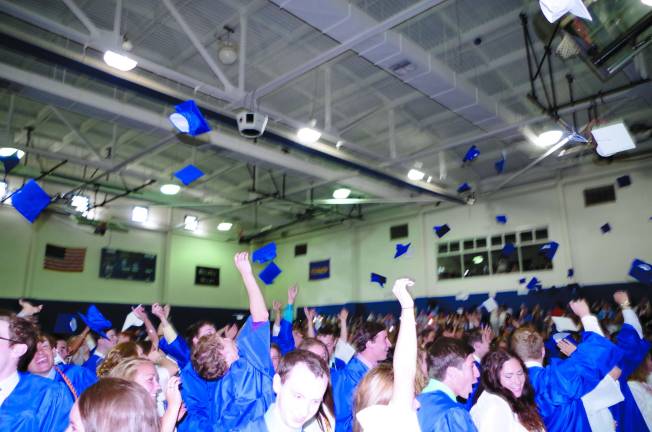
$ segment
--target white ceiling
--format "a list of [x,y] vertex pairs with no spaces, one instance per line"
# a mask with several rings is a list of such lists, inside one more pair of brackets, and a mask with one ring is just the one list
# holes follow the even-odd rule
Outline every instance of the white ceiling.
[[[524,139],[522,125],[537,132],[554,124],[525,98],[530,88],[519,13],[524,12],[537,24],[541,19],[538,2],[521,0],[456,1],[370,0],[269,1],[265,0],[19,0],[0,0],[0,31],[6,35],[0,46],[0,125],[7,125],[12,146],[25,148],[28,127],[32,128],[27,166],[16,171],[23,176],[35,176],[67,158],[68,162],[45,180],[72,188],[108,168],[112,173],[98,180],[105,185],[129,190],[152,178],[158,181],[132,196],[155,205],[179,207],[175,219],[194,211],[207,221],[233,220],[242,234],[254,235],[264,228],[285,226],[301,218],[320,224],[360,214],[352,206],[311,206],[311,200],[329,198],[336,187],[350,187],[355,197],[401,200],[440,200],[433,192],[455,199],[457,185],[466,180],[483,196],[505,178],[530,164],[545,152]],[[483,123],[404,82],[380,64],[372,63],[362,47],[375,37],[396,40],[430,62],[431,67],[471,96],[480,108],[496,109],[495,124]],[[581,98],[637,81],[652,65],[649,47],[634,65],[603,83],[582,60],[553,58],[559,101],[568,101],[565,74],[576,76],[575,98]],[[629,124],[650,121],[652,91],[649,84],[598,100],[600,120],[625,119]],[[179,140],[165,120],[175,101],[194,98],[207,114],[215,132],[196,141]],[[513,180],[510,185],[546,180],[575,166],[593,164],[595,157],[585,152],[570,158],[548,157]],[[250,108],[255,100],[257,109],[270,114],[269,133],[256,142],[243,139],[223,116],[233,118],[242,107]],[[318,29],[299,18],[328,21],[327,12],[347,9],[367,26],[339,41],[329,29]],[[126,74],[113,70],[100,61],[103,49],[118,48],[118,34],[126,36],[134,47],[130,55],[139,60],[139,66]],[[191,162],[207,174],[172,200],[158,193],[159,185],[172,180],[172,173]],[[216,57],[225,24],[236,30],[231,39],[240,44],[242,64],[224,65]],[[308,151],[294,141],[294,129],[313,118],[325,133],[321,143]],[[404,175],[417,162],[434,182],[409,183]],[[478,146],[482,156],[466,167],[461,160],[472,143]],[[503,153],[507,157],[506,172],[498,177],[493,166]],[[367,204],[360,209],[363,214],[397,204]],[[126,204],[116,199],[114,216],[120,218]],[[585,108],[578,111],[579,127],[588,121]],[[650,139],[640,143],[637,152],[650,152]],[[545,44],[534,36],[539,58]],[[389,29],[361,37],[386,23]],[[334,148],[338,140],[345,142],[340,150]],[[177,226],[180,220],[168,220],[168,225]],[[570,112],[562,118],[570,123]]]

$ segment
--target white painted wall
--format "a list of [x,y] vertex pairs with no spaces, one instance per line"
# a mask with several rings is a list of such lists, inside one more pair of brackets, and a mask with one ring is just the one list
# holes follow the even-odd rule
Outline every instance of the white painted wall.
[[[575,275],[573,281],[585,285],[635,281],[626,275],[634,257],[652,263],[652,182],[652,170],[649,164],[635,168],[602,168],[588,172],[547,184],[513,190],[485,199],[481,199],[473,206],[444,206],[428,209],[401,209],[401,215],[373,217],[369,221],[308,235],[278,239],[279,255],[276,263],[285,271],[267,291],[276,298],[284,298],[284,289],[295,281],[303,287],[296,304],[327,305],[355,300],[365,302],[391,299],[391,280],[407,274],[416,280],[415,295],[421,297],[456,295],[461,292],[481,293],[517,290],[519,278],[536,276],[546,286],[559,286],[568,284],[567,270],[574,267]],[[432,230],[433,226],[448,223],[452,230],[442,239],[448,241],[548,226],[550,240],[560,243],[552,270],[438,281],[436,275],[436,255],[437,239]],[[616,188],[616,202],[584,208],[584,188],[615,183],[617,176],[630,173],[632,185],[626,188]],[[331,258],[331,279],[318,281],[308,281],[308,262]],[[409,240],[390,241],[388,228],[401,223],[409,223]],[[393,259],[395,243],[412,241],[411,256]],[[384,289],[370,282],[370,272],[380,273],[389,279]],[[308,256],[294,258],[294,244],[308,243]],[[509,219],[507,226],[495,222],[496,214],[506,214]],[[611,224],[613,231],[603,236],[599,227],[607,221]]]

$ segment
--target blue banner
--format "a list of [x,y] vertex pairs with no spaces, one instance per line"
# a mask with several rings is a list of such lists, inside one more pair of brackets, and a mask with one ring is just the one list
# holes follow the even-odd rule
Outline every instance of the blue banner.
[[321,261],[314,262],[310,262],[309,267],[309,280],[329,279],[330,275],[330,259]]

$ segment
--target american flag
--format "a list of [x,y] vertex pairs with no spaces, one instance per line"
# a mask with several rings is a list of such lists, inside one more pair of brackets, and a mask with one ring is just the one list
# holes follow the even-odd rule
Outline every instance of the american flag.
[[44,269],[69,272],[81,272],[83,271],[86,248],[70,248],[47,244],[45,254],[43,265]]

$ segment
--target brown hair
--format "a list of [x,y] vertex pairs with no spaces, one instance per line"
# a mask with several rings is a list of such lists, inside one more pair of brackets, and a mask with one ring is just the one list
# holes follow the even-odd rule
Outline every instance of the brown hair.
[[428,346],[427,359],[428,373],[429,377],[442,381],[444,380],[448,367],[454,367],[459,369],[468,356],[473,352],[472,348],[464,342],[458,339],[443,336],[436,339],[433,343]]
[[354,422],[353,429],[354,432],[361,432],[361,427],[356,418],[356,414],[364,408],[374,405],[385,405],[389,404],[393,393],[394,375],[392,365],[385,363],[381,363],[369,371],[361,380],[355,391],[353,403]]
[[154,400],[140,385],[123,379],[110,377],[101,379],[83,392],[77,402],[84,429],[88,432],[159,432],[160,424]]
[[115,367],[124,360],[128,358],[139,357],[138,346],[136,342],[124,342],[116,345],[108,352],[105,359],[100,364],[97,369],[97,376],[100,377],[108,376],[113,368]]
[[221,337],[216,333],[201,337],[196,344],[192,346],[191,355],[191,360],[193,368],[200,376],[206,380],[213,380],[221,378],[228,370],[229,366],[222,354],[223,346]]
[[353,335],[352,340],[352,344],[357,352],[363,352],[366,348],[367,342],[372,341],[378,334],[386,329],[384,325],[374,321],[370,322],[364,322],[359,326],[358,326]]
[[[311,347],[318,346],[322,348],[328,357],[329,353],[329,352],[326,346],[323,342],[318,339],[309,337],[304,337],[300,345],[299,344],[298,349],[305,350],[309,351]],[[328,359],[324,359],[324,361],[328,362]]]
[[[527,369],[521,359],[514,354],[504,350],[497,350],[487,354],[483,360],[482,365],[482,374],[481,381],[483,389],[504,399],[509,405],[511,409],[518,417],[519,422],[528,430],[532,431],[537,430],[544,430],[545,426],[539,414],[534,398],[534,391],[529,380]],[[525,380],[521,396],[517,398],[510,390],[503,387],[500,382],[500,373],[505,363],[511,359],[516,359],[520,364],[523,370]]]
[[19,317],[13,312],[5,310],[0,310],[0,320],[4,321],[8,323],[8,330],[9,346],[20,344],[24,344],[27,348],[25,352],[20,358],[17,365],[19,371],[26,371],[28,366],[36,352],[38,339],[38,328],[32,320]]
[[524,361],[533,360],[537,360],[541,358],[542,349],[544,345],[542,336],[531,326],[524,326],[515,330],[511,337],[511,349]]
[[215,324],[213,322],[206,320],[202,320],[194,323],[190,325],[187,329],[185,333],[185,338],[189,346],[193,347],[193,339],[198,336],[200,330],[204,325],[209,325],[215,328]]

